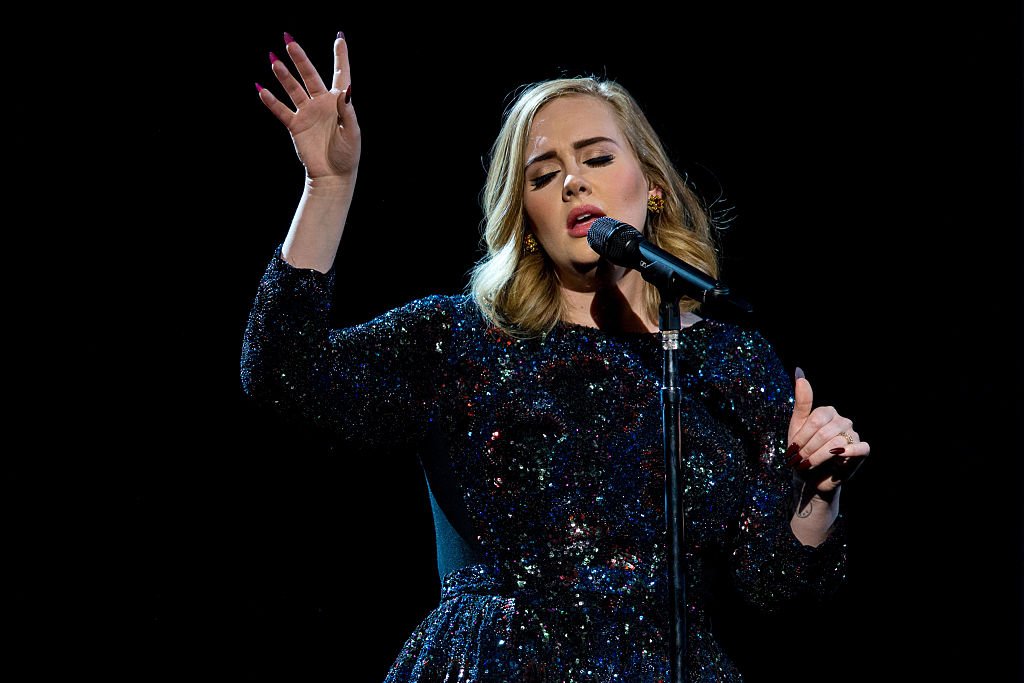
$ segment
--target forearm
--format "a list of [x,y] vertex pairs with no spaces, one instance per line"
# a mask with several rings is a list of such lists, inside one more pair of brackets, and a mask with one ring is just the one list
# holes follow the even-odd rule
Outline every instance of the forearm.
[[797,510],[791,520],[791,527],[794,534],[803,545],[812,546],[818,546],[827,538],[829,530],[837,518],[839,511],[840,488],[836,488],[833,492],[825,497],[816,494],[805,500],[802,496]]
[[305,186],[288,233],[282,246],[282,257],[291,265],[300,268],[311,268],[324,273],[328,272],[334,263],[353,196],[356,178],[354,172],[350,177],[306,178]]

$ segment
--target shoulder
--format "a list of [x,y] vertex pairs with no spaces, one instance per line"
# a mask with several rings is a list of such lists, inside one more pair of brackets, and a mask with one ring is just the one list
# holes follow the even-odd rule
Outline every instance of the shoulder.
[[719,367],[730,374],[777,374],[781,369],[782,365],[773,343],[757,328],[736,323],[708,318],[704,318],[694,325],[694,330],[700,330],[705,362]]
[[456,325],[460,326],[468,322],[475,322],[481,318],[481,314],[475,303],[470,296],[463,294],[438,294],[426,295],[409,301],[402,305],[385,312],[381,317],[415,325],[416,321],[441,324],[445,327]]
[[[692,323],[693,328],[700,331],[704,339],[709,346],[751,348],[761,346],[771,346],[770,342],[758,328],[737,323],[713,318],[701,318],[694,316],[696,320]],[[685,318],[682,324],[686,324]]]
[[450,318],[457,321],[470,321],[480,319],[482,315],[473,298],[467,294],[432,294],[414,300],[405,305],[407,309],[433,315],[437,315]]
[[705,319],[698,324],[705,342],[701,349],[700,372],[707,382],[718,391],[736,401],[743,403],[748,400],[786,405],[792,398],[792,380],[772,343],[759,329],[734,323],[715,320]]

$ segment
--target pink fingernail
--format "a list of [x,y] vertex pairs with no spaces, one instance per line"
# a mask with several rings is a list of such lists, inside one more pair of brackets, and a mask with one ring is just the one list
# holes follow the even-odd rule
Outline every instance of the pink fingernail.
[[270,63],[272,64],[279,60],[278,59],[278,58],[272,50],[269,54]]
[[256,81],[255,86],[258,92],[261,92],[264,88],[257,82]]
[[295,40],[291,35],[290,33],[286,32],[283,33],[284,41],[286,45],[296,41]]

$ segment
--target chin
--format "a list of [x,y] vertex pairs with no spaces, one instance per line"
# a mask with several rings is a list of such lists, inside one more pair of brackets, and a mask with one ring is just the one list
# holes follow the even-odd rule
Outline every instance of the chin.
[[575,273],[579,276],[594,280],[596,282],[606,282],[618,280],[628,270],[615,265],[606,259],[594,254],[593,258],[573,260],[572,267]]
[[588,253],[584,253],[574,254],[571,260],[572,267],[578,272],[585,272],[593,269],[602,263],[607,261],[599,255],[588,248]]

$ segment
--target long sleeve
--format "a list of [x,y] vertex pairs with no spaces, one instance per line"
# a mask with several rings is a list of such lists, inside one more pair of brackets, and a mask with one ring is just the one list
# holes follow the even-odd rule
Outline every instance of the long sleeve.
[[335,273],[293,267],[282,259],[279,245],[260,280],[244,334],[241,358],[241,380],[244,391],[255,400],[289,416],[314,423],[360,445],[376,447],[410,442],[423,437],[437,409],[437,397],[444,380],[446,352],[451,333],[452,306],[449,297],[436,295],[413,301],[367,322],[344,328],[331,328],[329,320]]
[[845,520],[841,512],[825,539],[818,547],[804,546],[794,535],[790,526],[801,484],[784,461],[789,423],[793,407],[792,381],[766,339],[759,332],[735,328],[735,337],[721,347],[730,351],[716,374],[729,384],[722,392],[721,410],[731,413],[743,436],[746,454],[743,505],[728,548],[733,576],[740,593],[749,603],[766,612],[797,598],[816,600],[828,597],[845,581],[846,559]]

